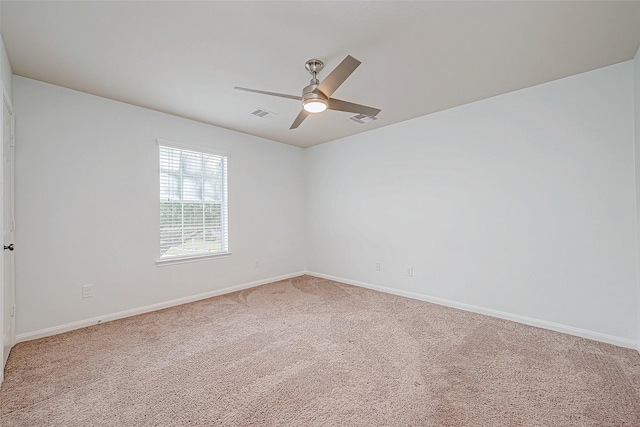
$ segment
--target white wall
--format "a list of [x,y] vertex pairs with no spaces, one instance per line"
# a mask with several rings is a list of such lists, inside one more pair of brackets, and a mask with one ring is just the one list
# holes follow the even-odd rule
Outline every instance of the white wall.
[[0,58],[0,77],[4,85],[7,90],[10,100],[13,101],[13,91],[12,76],[13,78],[12,70],[2,38],[0,37],[0,45],[1,49]]
[[[636,204],[637,226],[640,226],[640,47],[636,54],[633,62],[634,66],[634,136],[635,158],[636,188]],[[637,328],[638,332],[637,343],[637,348],[640,352],[640,271],[639,269],[637,281],[637,305],[638,309]],[[637,245],[640,253],[640,230],[636,230],[638,239]],[[640,270],[640,257],[637,264]]]
[[[5,86],[9,95],[11,102],[13,98],[12,75],[13,77],[11,66],[7,54],[4,43],[0,35],[0,78]],[[0,15],[1,17],[2,2],[0,2]]]
[[[304,230],[304,155],[302,149],[113,101],[20,77],[14,77],[16,120],[16,222],[17,333],[29,335],[35,331],[188,296],[302,271],[305,267],[303,240]],[[159,250],[159,201],[158,152],[156,138],[195,144],[205,144],[231,153],[229,164],[230,242],[231,257],[194,263],[159,267],[155,265]],[[95,297],[81,299],[82,284],[93,284]],[[255,258],[260,259],[260,268],[253,268]]]
[[[633,148],[633,61],[627,62],[478,102],[307,149],[307,232],[308,270],[326,275],[535,319],[569,330],[576,328],[590,336],[626,345],[635,345],[637,334],[634,161]],[[414,266],[414,277],[405,277],[405,266]],[[376,261],[383,263],[380,273],[373,268]]]

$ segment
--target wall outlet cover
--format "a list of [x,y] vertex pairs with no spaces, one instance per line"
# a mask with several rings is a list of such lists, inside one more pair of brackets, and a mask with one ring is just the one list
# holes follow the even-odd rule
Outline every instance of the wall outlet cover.
[[82,288],[82,297],[84,298],[88,298],[93,297],[93,285],[89,284],[90,285],[83,285]]

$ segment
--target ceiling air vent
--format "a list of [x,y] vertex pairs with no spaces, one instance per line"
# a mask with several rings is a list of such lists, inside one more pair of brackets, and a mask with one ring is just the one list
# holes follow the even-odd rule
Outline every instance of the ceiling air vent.
[[268,118],[276,116],[277,114],[273,112],[261,108],[256,110],[251,113],[252,114],[258,117],[264,118]]
[[348,118],[350,120],[362,125],[373,121],[378,120],[378,117],[365,115],[366,114],[358,114]]

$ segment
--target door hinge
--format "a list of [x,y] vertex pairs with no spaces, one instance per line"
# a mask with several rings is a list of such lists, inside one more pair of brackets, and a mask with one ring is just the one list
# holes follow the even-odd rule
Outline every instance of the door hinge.
[[15,136],[12,134],[10,137],[10,145],[11,147],[15,147]]
[[11,220],[10,232],[11,231],[15,231],[15,220]]
[[12,305],[11,316],[15,316],[15,305],[16,304]]

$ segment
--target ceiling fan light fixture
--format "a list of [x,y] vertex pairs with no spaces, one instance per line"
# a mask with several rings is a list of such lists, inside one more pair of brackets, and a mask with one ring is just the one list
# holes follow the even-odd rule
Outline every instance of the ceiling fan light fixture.
[[326,100],[319,98],[314,99],[307,99],[303,101],[303,106],[304,110],[310,113],[319,113],[325,111],[327,108],[327,104]]

